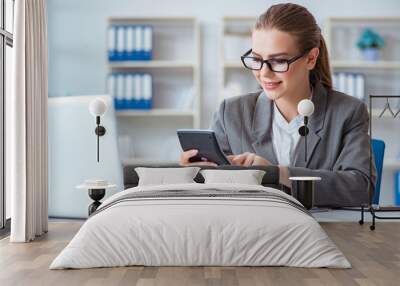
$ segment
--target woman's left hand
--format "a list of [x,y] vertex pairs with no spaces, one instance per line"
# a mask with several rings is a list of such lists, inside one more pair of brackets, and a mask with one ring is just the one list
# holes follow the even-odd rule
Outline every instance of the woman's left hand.
[[244,166],[261,165],[266,166],[271,165],[271,162],[267,160],[262,157],[250,152],[246,152],[238,155],[231,155],[227,156],[233,166],[234,165]]

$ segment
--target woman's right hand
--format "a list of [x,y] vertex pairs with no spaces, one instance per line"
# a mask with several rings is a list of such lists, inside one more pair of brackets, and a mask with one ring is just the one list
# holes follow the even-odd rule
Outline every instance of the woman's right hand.
[[183,166],[199,165],[208,166],[217,166],[217,164],[213,162],[209,161],[204,161],[190,162],[190,158],[195,156],[198,154],[198,150],[194,149],[193,149],[186,151],[182,152],[181,156],[180,157],[180,165]]

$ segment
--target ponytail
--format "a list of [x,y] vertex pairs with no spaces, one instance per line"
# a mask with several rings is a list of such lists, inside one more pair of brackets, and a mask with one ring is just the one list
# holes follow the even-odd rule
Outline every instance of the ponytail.
[[314,68],[310,73],[310,81],[313,83],[319,82],[323,85],[329,90],[333,89],[332,88],[332,80],[330,67],[327,47],[326,46],[325,41],[322,35],[320,36],[319,51],[319,55],[316,64]]

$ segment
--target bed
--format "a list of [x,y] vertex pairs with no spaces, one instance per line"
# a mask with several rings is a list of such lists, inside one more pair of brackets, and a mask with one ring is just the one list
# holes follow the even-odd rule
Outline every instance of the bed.
[[108,198],[86,222],[67,246],[50,265],[50,269],[109,267],[136,265],[153,266],[277,266],[351,268],[350,264],[343,254],[330,239],[310,213],[295,199],[277,188],[277,170],[271,167],[263,167],[266,172],[261,185],[231,184],[201,184],[201,176],[196,176],[196,183],[143,186],[137,186],[137,177],[132,166],[126,166],[124,179],[127,189]]

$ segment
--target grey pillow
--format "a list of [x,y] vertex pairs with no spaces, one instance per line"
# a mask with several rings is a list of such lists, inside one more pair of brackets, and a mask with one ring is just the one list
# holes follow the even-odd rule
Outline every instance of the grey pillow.
[[204,178],[205,184],[210,183],[231,183],[242,184],[257,185],[261,185],[264,176],[266,172],[261,170],[221,170],[207,169],[200,172]]
[[135,170],[138,175],[139,179],[138,186],[160,185],[169,184],[174,184],[195,183],[194,179],[201,168],[197,167],[191,167],[169,168],[156,168],[136,167]]

